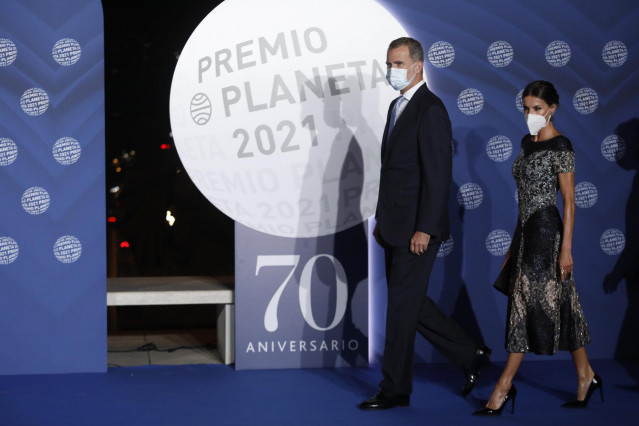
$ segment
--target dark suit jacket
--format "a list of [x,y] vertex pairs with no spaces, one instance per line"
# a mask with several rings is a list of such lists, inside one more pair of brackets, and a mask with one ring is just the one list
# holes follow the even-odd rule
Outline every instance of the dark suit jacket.
[[380,235],[386,243],[396,246],[405,246],[410,244],[410,240],[416,230],[430,234],[433,242],[446,240],[449,236],[448,198],[452,174],[452,136],[450,120],[445,107],[440,99],[429,90],[425,83],[417,91],[408,103],[395,125],[391,135],[387,136],[390,117],[396,100],[391,103],[388,113],[382,144],[380,182],[378,202],[376,214]]

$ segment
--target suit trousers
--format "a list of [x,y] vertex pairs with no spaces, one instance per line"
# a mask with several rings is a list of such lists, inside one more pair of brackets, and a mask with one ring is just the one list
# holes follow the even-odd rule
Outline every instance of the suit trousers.
[[382,366],[383,379],[380,386],[388,396],[411,394],[412,388],[413,361],[415,337],[417,331],[453,364],[462,368],[467,368],[473,359],[478,346],[464,331],[458,324],[441,311],[431,298],[426,295],[431,270],[441,243],[431,241],[425,253],[418,256],[411,253],[408,246],[385,246],[386,273],[388,292],[385,345]]

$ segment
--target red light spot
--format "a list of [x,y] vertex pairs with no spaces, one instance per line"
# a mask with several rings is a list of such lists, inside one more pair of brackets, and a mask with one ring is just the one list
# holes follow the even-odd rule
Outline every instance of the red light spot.
[[130,246],[130,244],[126,241],[124,241],[120,243],[120,247],[123,248],[129,248]]
[[171,147],[171,145],[169,144],[161,144],[160,148],[163,150],[170,149]]
[[107,219],[108,223],[113,223],[117,222],[117,218],[114,216],[109,216]]

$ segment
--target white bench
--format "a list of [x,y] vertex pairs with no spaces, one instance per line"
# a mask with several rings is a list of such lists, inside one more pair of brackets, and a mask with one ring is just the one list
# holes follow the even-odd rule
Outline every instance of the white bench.
[[107,279],[107,306],[175,305],[196,304],[216,304],[217,324],[217,340],[218,350],[222,359],[225,364],[230,364],[234,362],[234,288],[233,277],[225,277],[184,276],[180,277],[120,277]]

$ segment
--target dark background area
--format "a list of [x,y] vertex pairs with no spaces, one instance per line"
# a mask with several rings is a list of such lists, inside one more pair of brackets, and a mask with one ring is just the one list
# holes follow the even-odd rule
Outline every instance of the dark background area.
[[[103,0],[105,27],[106,154],[107,214],[109,218],[109,276],[228,275],[233,275],[234,240],[233,221],[218,210],[200,193],[183,169],[172,139],[169,115],[169,96],[174,69],[181,50],[198,24],[220,1],[174,1],[168,2],[146,1]],[[168,210],[176,220],[172,227],[165,218]]]
[[[169,97],[173,73],[180,53],[192,32],[206,15],[221,2],[197,0],[161,2],[149,1],[103,0],[105,45],[106,143],[106,164],[108,235],[108,276],[151,276],[234,275],[234,224],[199,192],[183,168],[171,136],[169,112]],[[112,308],[110,328],[123,331],[214,327],[214,319],[207,305],[172,306],[132,306]],[[166,220],[167,210],[176,218],[172,227]]]

